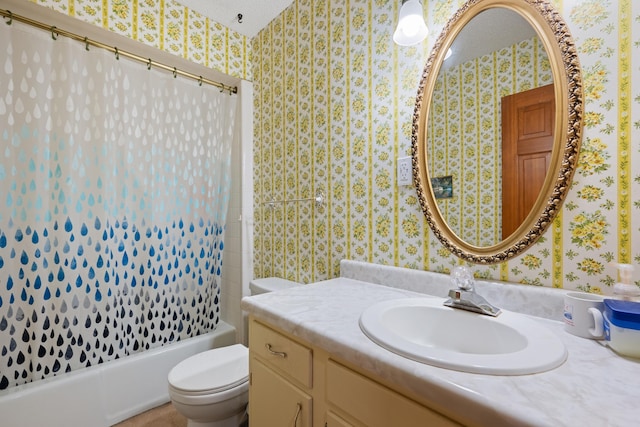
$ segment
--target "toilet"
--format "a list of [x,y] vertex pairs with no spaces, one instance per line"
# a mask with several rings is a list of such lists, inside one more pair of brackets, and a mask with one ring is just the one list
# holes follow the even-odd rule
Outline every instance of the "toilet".
[[[188,419],[187,427],[237,427],[245,421],[248,400],[249,354],[248,350],[242,343],[206,351],[192,356],[177,364],[168,374],[169,396],[176,410]],[[250,282],[251,295],[255,295],[298,286],[299,283],[279,278],[272,277],[268,278],[255,279]]]

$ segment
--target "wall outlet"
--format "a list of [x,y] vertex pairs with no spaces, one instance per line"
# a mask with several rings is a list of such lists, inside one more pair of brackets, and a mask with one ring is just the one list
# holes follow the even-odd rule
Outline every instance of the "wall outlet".
[[397,159],[397,185],[402,186],[413,185],[412,162],[412,157],[402,157]]

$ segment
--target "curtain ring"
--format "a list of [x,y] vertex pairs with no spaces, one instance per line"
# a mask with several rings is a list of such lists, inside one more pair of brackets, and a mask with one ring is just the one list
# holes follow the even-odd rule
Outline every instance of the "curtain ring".
[[202,86],[203,82],[203,80],[202,76],[199,76],[198,82],[199,86]]
[[115,50],[114,51],[116,59],[117,60],[119,60],[120,59],[119,54],[118,48],[116,47],[114,47]]
[[147,69],[150,70],[151,70],[152,64],[152,62],[151,58],[149,58],[147,64]]
[[174,67],[173,72],[173,77],[176,78],[177,76],[177,69],[178,68]]
[[51,35],[53,40],[57,40],[57,36],[60,34],[56,32],[56,26],[52,26],[51,29]]
[[85,37],[84,39],[86,52],[87,51],[91,50],[89,48],[89,44],[88,37]]
[[[11,25],[12,23],[13,15],[11,11],[9,10],[7,10],[8,16],[8,21],[6,23],[7,25]],[[7,18],[6,16],[5,18]]]

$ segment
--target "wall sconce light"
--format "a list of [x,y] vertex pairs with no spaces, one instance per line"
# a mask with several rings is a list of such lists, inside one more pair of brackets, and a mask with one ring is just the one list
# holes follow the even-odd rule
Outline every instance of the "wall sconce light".
[[422,4],[420,0],[403,0],[399,15],[398,24],[393,36],[394,42],[401,46],[409,46],[419,43],[425,39],[428,33],[428,29],[424,21]]

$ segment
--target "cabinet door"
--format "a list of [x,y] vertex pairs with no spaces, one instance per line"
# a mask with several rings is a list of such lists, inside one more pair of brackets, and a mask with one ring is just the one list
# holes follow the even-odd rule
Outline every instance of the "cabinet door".
[[255,357],[251,357],[250,363],[251,373],[249,415],[250,427],[312,427],[312,398],[269,368]]
[[330,405],[339,409],[335,412],[348,414],[349,417],[368,427],[385,427],[396,426],[411,427],[415,426],[444,427],[458,426],[458,424],[439,414],[372,380],[333,361],[329,361],[327,365],[327,399]]

